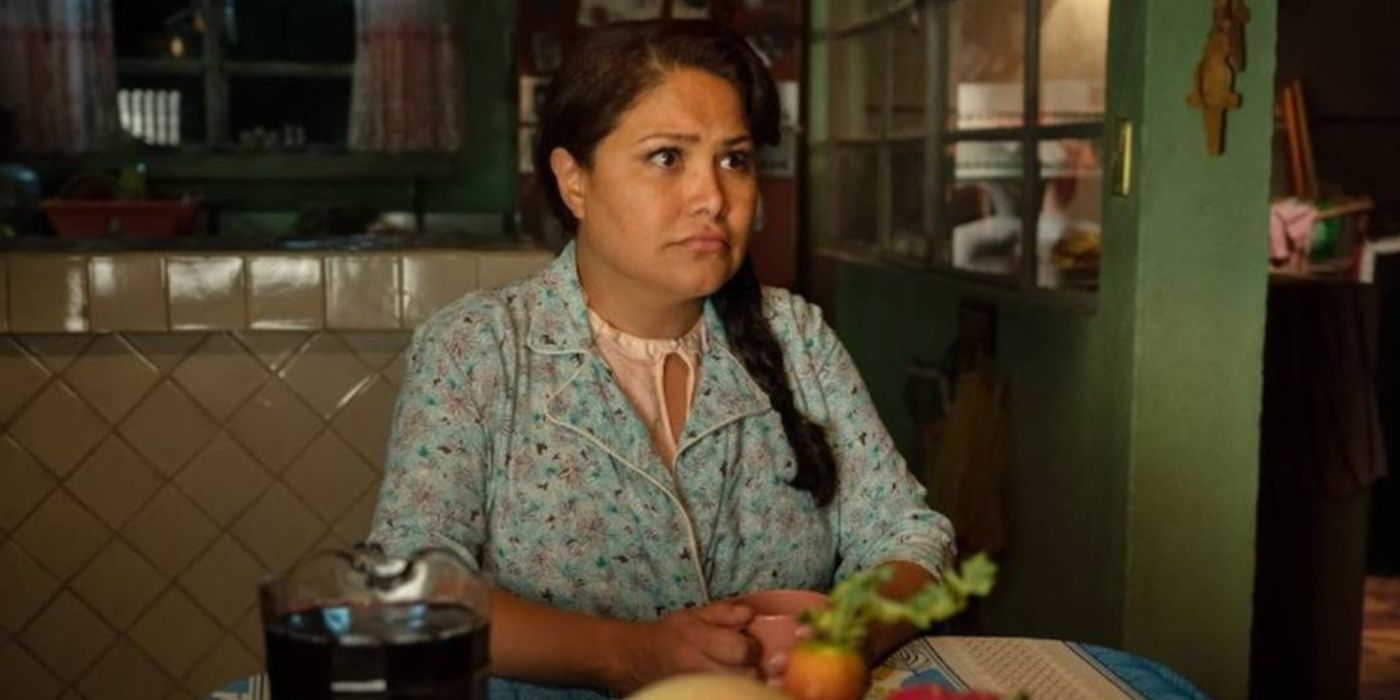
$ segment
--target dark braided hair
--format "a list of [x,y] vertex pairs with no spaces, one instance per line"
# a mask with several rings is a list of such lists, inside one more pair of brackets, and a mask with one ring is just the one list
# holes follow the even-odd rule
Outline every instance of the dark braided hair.
[[[704,70],[727,80],[739,94],[750,135],[758,146],[778,143],[780,117],[777,90],[760,57],[741,36],[720,25],[703,20],[658,20],[616,23],[590,31],[570,50],[540,107],[540,119],[534,151],[535,176],[553,212],[567,231],[575,233],[578,223],[562,199],[549,159],[554,148],[563,148],[584,167],[591,167],[596,145],[613,130],[624,113],[647,90],[659,83],[670,68],[687,67]],[[839,482],[835,458],[822,427],[798,411],[787,377],[783,353],[764,314],[761,288],[748,258],[734,275],[711,299],[725,327],[728,345],[777,411],[798,464],[791,486],[808,493],[823,508],[833,500]]]

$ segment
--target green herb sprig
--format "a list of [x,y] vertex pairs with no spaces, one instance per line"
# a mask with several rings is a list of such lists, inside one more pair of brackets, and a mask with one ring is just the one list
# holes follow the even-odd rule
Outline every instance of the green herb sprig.
[[890,600],[880,594],[879,589],[895,575],[894,567],[885,565],[854,574],[837,584],[831,592],[827,606],[806,613],[802,620],[812,628],[817,639],[851,649],[861,649],[872,623],[889,624],[908,621],[921,629],[952,617],[966,608],[971,597],[988,595],[992,589],[998,568],[986,554],[979,554],[962,562],[959,571],[946,571],[940,580],[929,584],[903,601]]

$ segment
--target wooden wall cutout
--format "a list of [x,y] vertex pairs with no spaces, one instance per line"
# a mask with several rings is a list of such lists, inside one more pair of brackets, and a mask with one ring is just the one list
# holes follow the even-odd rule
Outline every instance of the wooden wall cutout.
[[1223,153],[1226,111],[1240,108],[1241,96],[1234,90],[1235,74],[1245,69],[1245,26],[1250,18],[1250,13],[1243,0],[1213,0],[1212,23],[1202,55],[1195,71],[1192,92],[1186,97],[1189,106],[1202,110],[1207,152],[1210,156]]

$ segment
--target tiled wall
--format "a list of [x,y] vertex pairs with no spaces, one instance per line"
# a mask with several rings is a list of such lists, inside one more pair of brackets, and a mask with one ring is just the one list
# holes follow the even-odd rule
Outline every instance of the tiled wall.
[[[260,669],[262,645],[254,595],[257,580],[319,546],[343,546],[364,537],[377,488],[380,466],[410,324],[450,295],[431,280],[461,276],[461,259],[372,257],[346,268],[328,258],[310,258],[282,284],[262,276],[255,258],[235,256],[219,274],[177,269],[187,262],[140,255],[115,265],[133,274],[107,273],[101,258],[59,262],[56,266],[0,265],[0,291],[8,292],[11,328],[120,328],[119,332],[0,333],[0,697],[7,700],[191,698]],[[264,282],[275,289],[303,288],[323,284],[304,306],[277,294],[248,294]],[[534,270],[546,257],[473,277],[493,284]],[[258,330],[260,318],[303,319],[309,330]],[[243,285],[241,295],[214,294],[208,303],[183,304],[222,285]],[[177,333],[182,319],[233,329]],[[131,280],[126,297],[103,292],[108,281]],[[369,286],[389,284],[397,294],[365,295],[354,279]],[[179,279],[225,280],[190,291]],[[149,312],[152,304],[169,315],[164,326]],[[395,330],[343,330],[358,325]],[[33,306],[46,293],[53,303]]]
[[231,330],[392,330],[413,328],[441,304],[476,288],[493,286],[537,271],[553,257],[550,253],[536,250],[484,251],[446,250],[416,250],[375,253],[320,252],[316,253],[133,253],[80,255],[0,253],[0,332],[27,333],[137,332]]

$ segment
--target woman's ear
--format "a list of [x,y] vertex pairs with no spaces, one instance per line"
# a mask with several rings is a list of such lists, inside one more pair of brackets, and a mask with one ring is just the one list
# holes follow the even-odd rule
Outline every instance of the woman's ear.
[[562,200],[576,219],[582,221],[585,217],[585,204],[587,192],[588,172],[565,148],[557,147],[550,152],[550,165],[556,180]]

